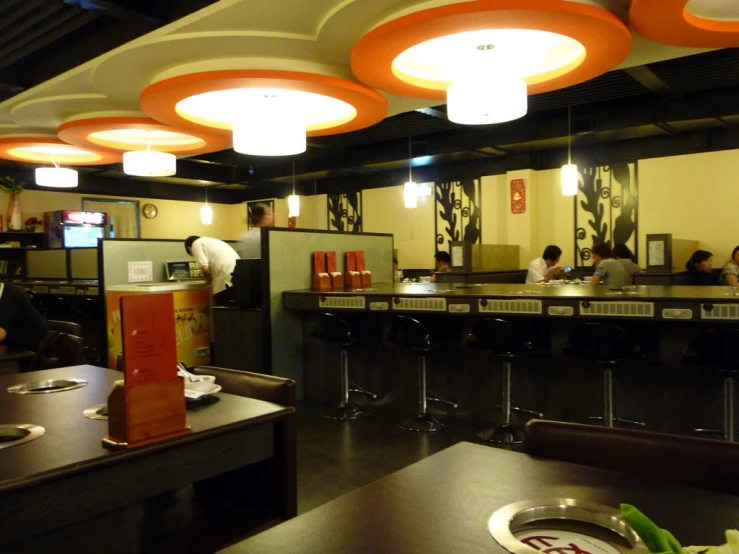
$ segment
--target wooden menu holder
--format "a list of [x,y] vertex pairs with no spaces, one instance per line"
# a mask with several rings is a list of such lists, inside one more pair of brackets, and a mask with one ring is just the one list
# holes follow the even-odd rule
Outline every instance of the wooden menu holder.
[[344,278],[342,273],[337,270],[337,257],[335,251],[326,251],[326,270],[330,278],[331,288],[335,290],[344,288]]
[[357,269],[357,253],[354,251],[347,251],[345,254],[345,265],[346,269],[345,276],[345,287],[352,289],[358,289],[362,287],[361,276],[360,272]]
[[108,434],[102,441],[105,447],[117,449],[133,448],[186,434],[191,431],[186,422],[184,381],[178,378],[174,320],[174,307],[172,293],[159,294],[137,294],[122,296],[120,300],[121,304],[124,370],[125,380],[117,382],[108,399]]
[[372,281],[372,275],[370,271],[366,270],[364,251],[356,251],[357,267],[357,271],[360,273],[361,285],[362,288],[367,288],[371,287]]
[[315,290],[331,290],[331,282],[329,274],[325,271],[325,255],[323,251],[315,251],[312,258],[313,262],[312,289]]

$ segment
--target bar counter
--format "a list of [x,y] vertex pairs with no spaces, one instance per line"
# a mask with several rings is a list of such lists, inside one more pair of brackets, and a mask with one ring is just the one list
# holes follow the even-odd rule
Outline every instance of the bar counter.
[[618,417],[646,422],[646,429],[692,435],[694,427],[722,428],[723,379],[717,374],[686,364],[683,355],[692,339],[713,326],[739,323],[739,294],[727,287],[653,286],[612,287],[568,284],[540,285],[508,284],[435,284],[377,283],[367,290],[312,291],[302,290],[283,292],[283,313],[303,326],[302,336],[278,339],[301,353],[307,398],[328,403],[339,401],[339,355],[336,349],[314,337],[317,312],[333,312],[347,321],[356,337],[362,337],[349,353],[351,379],[381,396],[383,404],[411,413],[415,410],[416,353],[386,341],[393,316],[405,314],[425,322],[445,338],[447,343],[429,353],[429,388],[460,405],[459,413],[483,422],[497,420],[501,389],[500,359],[467,347],[467,338],[477,321],[484,317],[503,318],[525,329],[534,344],[534,355],[513,360],[512,395],[517,404],[543,413],[545,418],[582,423],[602,413],[603,367],[564,353],[572,329],[586,322],[600,322],[618,325],[638,341],[642,355],[614,368],[615,411]]

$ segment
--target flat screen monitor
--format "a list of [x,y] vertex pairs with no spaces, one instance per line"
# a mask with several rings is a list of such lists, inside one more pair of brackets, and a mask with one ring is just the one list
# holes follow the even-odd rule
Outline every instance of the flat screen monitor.
[[64,226],[64,237],[65,235],[64,246],[68,248],[76,248],[81,247],[86,248],[93,247],[97,247],[99,238],[103,238],[104,234],[104,228],[91,226]]

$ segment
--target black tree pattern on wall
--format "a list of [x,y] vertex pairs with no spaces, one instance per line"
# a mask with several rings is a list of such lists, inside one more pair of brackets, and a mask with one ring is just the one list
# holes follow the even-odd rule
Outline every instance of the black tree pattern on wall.
[[599,243],[626,244],[638,257],[638,162],[629,163],[623,162],[602,166],[588,166],[581,168],[578,194],[575,198],[575,243],[576,265],[581,266],[589,265],[592,257],[592,246]]
[[362,232],[362,191],[355,192],[332,194],[327,195],[327,212],[328,230],[344,231],[358,233]]
[[258,204],[262,204],[269,207],[273,215],[275,214],[275,202],[273,198],[268,200],[262,200],[250,202],[247,202],[247,226],[251,225],[253,211],[253,207]]
[[467,179],[467,180],[448,182],[436,182],[434,187],[435,195],[435,221],[436,251],[443,250],[450,251],[450,242],[463,240],[468,242],[481,243],[481,198],[480,179]]

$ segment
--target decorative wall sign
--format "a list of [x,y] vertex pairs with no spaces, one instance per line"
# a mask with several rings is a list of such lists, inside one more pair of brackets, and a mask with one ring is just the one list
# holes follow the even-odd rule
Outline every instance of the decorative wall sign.
[[612,246],[619,244],[626,244],[634,254],[638,257],[638,163],[634,162],[580,168],[579,194],[575,197],[575,258],[577,267],[591,265],[593,244],[608,243]]
[[462,241],[473,243],[481,243],[481,182],[479,178],[459,181],[445,182],[436,182],[434,187],[435,191],[435,220],[436,250],[450,251],[451,242]]
[[510,186],[510,191],[511,213],[514,214],[523,214],[526,210],[526,200],[525,181],[522,179],[516,179],[511,181]]
[[268,200],[261,200],[257,201],[247,202],[247,225],[251,226],[252,217],[253,213],[252,211],[254,206],[258,204],[263,204],[267,206],[271,209],[273,216],[275,213],[275,199],[270,199]]
[[332,194],[327,195],[327,214],[328,230],[342,231],[358,233],[362,231],[363,220],[362,215],[362,191],[355,192]]

